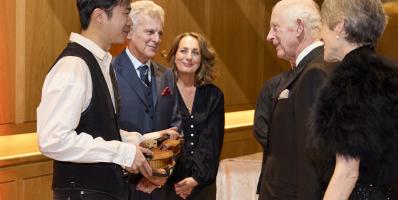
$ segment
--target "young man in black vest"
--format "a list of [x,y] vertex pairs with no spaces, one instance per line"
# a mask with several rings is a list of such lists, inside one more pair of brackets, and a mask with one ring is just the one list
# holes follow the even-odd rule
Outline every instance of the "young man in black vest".
[[150,153],[149,150],[138,147],[133,144],[123,143],[120,135],[117,121],[118,111],[118,91],[113,69],[110,64],[112,57],[108,51],[113,43],[123,43],[130,29],[132,22],[128,15],[130,10],[130,0],[77,0],[77,5],[79,12],[82,31],[81,34],[71,33],[70,42],[58,58],[46,77],[43,88],[41,102],[37,110],[37,128],[40,149],[43,154],[55,160],[54,165],[53,185],[54,199],[118,199],[123,200],[128,199],[128,187],[127,174],[123,169],[135,173],[141,172],[145,176],[149,176],[153,173],[142,153]]

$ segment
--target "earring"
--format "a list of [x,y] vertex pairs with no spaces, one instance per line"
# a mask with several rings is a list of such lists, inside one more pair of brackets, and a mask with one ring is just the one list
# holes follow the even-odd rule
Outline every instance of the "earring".
[[335,37],[338,41],[340,37],[338,36]]

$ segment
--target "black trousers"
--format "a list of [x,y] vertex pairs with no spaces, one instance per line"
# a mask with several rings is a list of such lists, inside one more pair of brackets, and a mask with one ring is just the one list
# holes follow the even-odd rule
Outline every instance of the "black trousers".
[[[89,190],[72,188],[74,189],[53,189],[53,200],[121,200],[109,194],[102,192]],[[128,199],[124,199],[122,200],[126,200]]]
[[165,187],[157,188],[151,193],[150,194],[146,193],[136,190],[136,184],[132,184],[130,188],[130,200],[165,200],[166,190],[166,188]]
[[[187,200],[216,200],[216,184],[215,182],[199,190],[193,190],[193,192],[187,198]],[[182,198],[177,195],[172,185],[167,185],[166,188],[166,200],[183,200]]]

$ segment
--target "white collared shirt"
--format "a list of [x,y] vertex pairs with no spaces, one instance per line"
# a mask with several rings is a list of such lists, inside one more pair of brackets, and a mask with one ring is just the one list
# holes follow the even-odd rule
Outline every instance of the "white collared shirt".
[[316,42],[315,42],[303,49],[303,51],[297,56],[296,61],[296,65],[294,66],[298,66],[299,64],[305,56],[309,53],[314,49],[318,47],[323,45],[323,42],[319,41],[318,41]]
[[[126,50],[125,50],[129,58],[133,65],[138,76],[139,77],[140,77],[140,73],[138,69],[138,68],[145,64],[143,64],[144,63],[142,63],[133,55],[132,54],[129,50],[127,47]],[[151,75],[150,60],[149,60],[145,63],[146,66],[147,64],[148,68],[148,79],[150,83],[151,81]]]
[[[40,151],[46,156],[55,160],[82,163],[108,162],[130,167],[132,164],[135,156],[136,146],[118,141],[106,141],[100,137],[94,138],[89,134],[83,132],[78,135],[75,130],[78,126],[81,115],[86,109],[91,102],[92,92],[92,84],[91,75],[88,66],[81,58],[72,56],[67,56],[62,58],[58,61],[47,75],[43,86],[41,102],[37,110],[37,130],[38,134]],[[78,43],[91,52],[95,57],[100,67],[110,92],[113,104],[114,104],[113,88],[109,73],[112,55],[101,48],[95,43],[89,39],[77,33],[71,33],[70,41]]]

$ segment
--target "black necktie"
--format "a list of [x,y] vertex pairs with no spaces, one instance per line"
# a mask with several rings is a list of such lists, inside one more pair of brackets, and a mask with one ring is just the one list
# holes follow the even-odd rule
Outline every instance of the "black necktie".
[[151,86],[150,85],[149,79],[148,76],[149,75],[148,72],[148,67],[147,65],[143,65],[138,68],[138,69],[140,73],[140,78],[147,87]]

